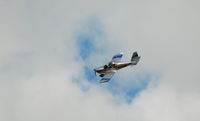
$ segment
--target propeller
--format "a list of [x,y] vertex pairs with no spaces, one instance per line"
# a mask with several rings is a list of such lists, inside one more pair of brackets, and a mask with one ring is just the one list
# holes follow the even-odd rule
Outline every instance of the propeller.
[[95,75],[96,77],[96,72],[94,68]]

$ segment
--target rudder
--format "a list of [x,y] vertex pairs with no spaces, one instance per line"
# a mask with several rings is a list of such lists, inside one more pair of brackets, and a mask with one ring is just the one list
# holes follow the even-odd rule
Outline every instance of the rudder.
[[136,65],[140,59],[140,55],[139,57],[137,52],[134,52],[131,59],[132,65]]

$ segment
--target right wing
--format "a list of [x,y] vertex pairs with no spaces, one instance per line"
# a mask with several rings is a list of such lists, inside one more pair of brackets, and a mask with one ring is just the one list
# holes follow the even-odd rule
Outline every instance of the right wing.
[[110,81],[110,80],[114,75],[116,71],[114,70],[108,70],[105,74],[100,81],[100,83],[104,83]]
[[116,63],[121,62],[121,61],[123,54],[124,53],[120,53],[115,55],[112,57],[111,63],[112,62]]

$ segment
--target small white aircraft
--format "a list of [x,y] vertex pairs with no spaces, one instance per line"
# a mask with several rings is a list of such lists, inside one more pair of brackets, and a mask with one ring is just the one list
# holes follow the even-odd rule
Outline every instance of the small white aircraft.
[[101,66],[94,69],[96,75],[96,72],[100,74],[99,76],[103,78],[100,81],[100,83],[102,83],[110,81],[111,77],[112,78],[116,71],[123,68],[131,65],[135,65],[139,62],[140,58],[140,56],[138,56],[137,52],[134,52],[132,56],[131,61],[127,62],[121,62],[122,57],[123,55],[122,53],[114,55],[112,59],[108,64],[108,65]]

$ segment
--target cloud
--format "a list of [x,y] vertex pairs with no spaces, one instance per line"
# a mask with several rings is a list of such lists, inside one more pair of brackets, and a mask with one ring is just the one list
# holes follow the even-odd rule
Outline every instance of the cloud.
[[[22,0],[20,1],[2,1],[0,7],[1,18],[0,62],[0,120],[4,121],[41,120],[70,120],[74,121],[79,120],[112,120],[110,121],[122,120],[159,121],[157,120],[184,121],[192,120],[197,121],[200,119],[198,110],[200,106],[199,86],[199,65],[200,57],[198,53],[199,49],[199,14],[198,1],[181,1],[177,0],[161,1],[95,1],[89,0],[68,2],[70,1],[26,1]],[[124,60],[128,60],[133,51],[136,50],[142,57],[139,65],[132,68],[127,68],[116,74],[112,81],[105,85],[101,85],[97,84],[98,78],[93,79],[90,68],[107,63],[113,54],[123,51],[125,55]],[[136,89],[141,90],[135,96]],[[81,88],[86,86],[86,90]],[[132,102],[127,104],[127,100]],[[116,92],[118,96],[114,96]]]

